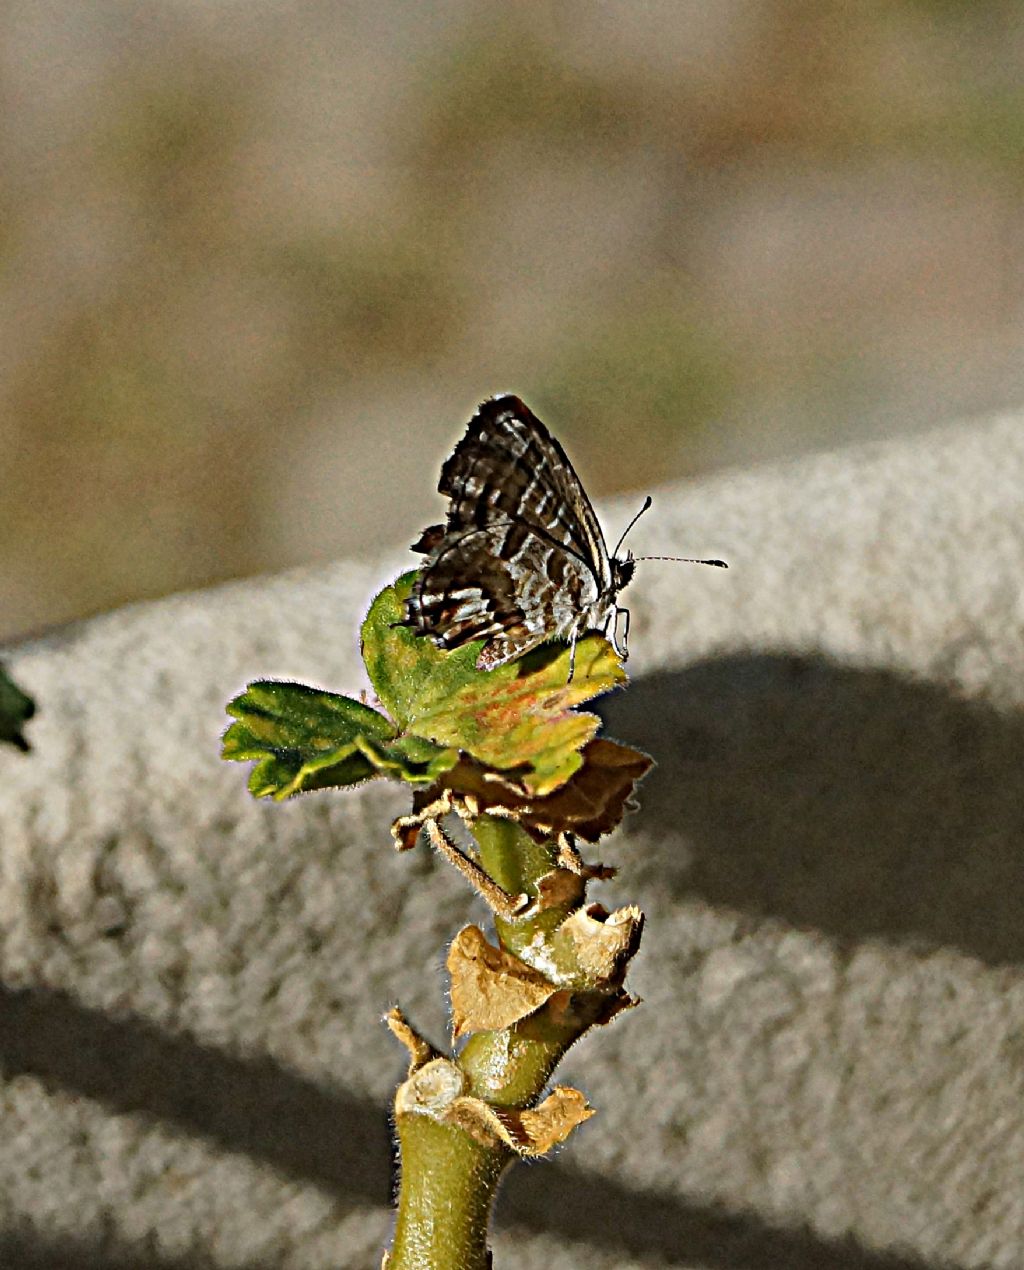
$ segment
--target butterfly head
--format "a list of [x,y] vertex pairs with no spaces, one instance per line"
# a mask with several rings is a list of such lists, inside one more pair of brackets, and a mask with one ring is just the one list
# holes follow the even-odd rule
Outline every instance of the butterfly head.
[[618,591],[632,579],[637,562],[645,560],[668,560],[685,563],[698,563],[728,569],[726,562],[716,559],[693,558],[689,557],[647,556],[635,557],[628,550],[624,559],[618,558],[617,553],[627,535],[637,521],[652,505],[652,498],[648,495],[642,506],[629,523],[619,540],[610,560],[612,574],[613,590]]
[[636,567],[636,562],[631,552],[627,552],[625,558],[614,558],[610,561],[612,578],[612,590],[616,593],[626,586],[633,578]]

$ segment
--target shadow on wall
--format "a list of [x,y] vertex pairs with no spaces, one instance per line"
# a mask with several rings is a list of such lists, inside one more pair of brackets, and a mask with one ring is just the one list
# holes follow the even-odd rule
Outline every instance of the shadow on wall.
[[[1019,916],[1024,870],[1024,809],[1017,794],[1024,722],[888,673],[843,669],[818,658],[733,656],[641,680],[603,707],[610,732],[650,749],[660,764],[642,788],[644,831],[664,834],[663,868],[681,893],[808,928],[851,943],[870,937],[954,947],[992,964],[1024,961],[1024,932]],[[386,1109],[340,1089],[322,1088],[268,1060],[235,1057],[135,1018],[110,1019],[57,992],[0,989],[0,1067],[6,1080],[23,1074],[123,1113],[142,1113],[273,1166],[284,1176],[316,1185],[346,1208],[378,1208],[383,1236],[391,1174],[391,1146]],[[923,1270],[924,1263],[802,1230],[776,1230],[751,1213],[733,1214],[672,1194],[637,1191],[624,1182],[571,1167],[562,1160],[512,1172],[499,1208],[499,1225],[547,1231],[590,1247],[669,1265],[677,1258],[721,1270]],[[141,1245],[61,1243],[45,1232],[0,1233],[0,1262],[9,1267],[65,1266],[72,1270],[192,1270],[212,1263],[204,1250],[191,1259],[165,1259]],[[693,844],[688,858],[673,848],[682,834]]]
[[666,851],[657,866],[679,893],[702,897],[709,903],[819,931],[845,944],[879,937],[902,945],[951,947],[992,965],[1024,962],[1024,800],[1020,796],[1024,717],[954,698],[944,689],[882,671],[849,669],[812,656],[737,655],[642,679],[600,707],[610,733],[654,754],[658,765],[640,789],[643,831],[688,840],[691,852]]
[[[380,1208],[382,1241],[389,1221],[384,1211],[392,1185],[391,1140],[386,1109],[342,1090],[322,1088],[268,1059],[240,1059],[135,1018],[110,1019],[58,992],[0,990],[0,1067],[6,1080],[28,1074],[51,1088],[93,1099],[116,1113],[144,1114],[226,1149],[272,1165],[285,1177],[315,1185],[333,1198],[340,1214],[362,1207]],[[680,1254],[713,1270],[948,1270],[935,1264],[863,1248],[852,1239],[830,1240],[805,1231],[777,1230],[749,1213],[733,1214],[671,1194],[652,1194],[557,1161],[513,1171],[499,1204],[499,1227],[519,1226],[635,1258],[651,1257],[661,1265]],[[127,1244],[113,1231],[102,1243],[56,1237],[49,1232],[24,1229],[0,1233],[0,1265],[16,1270],[127,1270],[207,1270],[214,1263],[205,1249],[180,1257],[159,1256],[148,1244]],[[262,1270],[273,1270],[277,1262],[261,1260]]]

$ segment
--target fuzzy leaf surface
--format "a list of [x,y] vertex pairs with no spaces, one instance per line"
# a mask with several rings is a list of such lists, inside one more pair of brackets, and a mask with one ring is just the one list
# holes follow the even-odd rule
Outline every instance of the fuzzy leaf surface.
[[516,661],[485,672],[474,665],[482,644],[480,640],[449,653],[436,647],[432,641],[396,624],[404,615],[404,604],[416,575],[411,571],[377,596],[362,627],[363,656],[370,678],[382,703],[404,730],[427,738],[439,745],[466,751],[488,768],[515,773],[516,781],[533,795],[545,795],[563,784],[583,765],[579,752],[595,734],[600,723],[596,716],[573,709],[625,681],[624,672],[611,645],[599,635],[588,636],[577,643],[574,678],[569,681],[569,648],[549,644]]
[[378,711],[353,699],[294,683],[256,681],[226,706],[235,720],[223,737],[222,757],[237,761],[256,760],[249,782],[250,791],[257,797],[271,796],[279,800],[304,790],[352,785],[382,774],[419,784],[434,781],[457,760],[457,751],[446,751],[421,737],[396,735],[394,723]]

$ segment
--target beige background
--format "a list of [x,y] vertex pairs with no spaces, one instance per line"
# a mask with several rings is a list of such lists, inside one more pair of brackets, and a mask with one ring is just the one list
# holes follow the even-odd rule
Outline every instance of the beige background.
[[926,424],[1021,399],[1022,352],[1021,142],[1024,137],[1024,10],[1012,0],[909,0],[854,6],[842,0],[507,4],[495,0],[211,3],[182,0],[10,0],[0,23],[0,640],[144,596],[408,541],[436,515],[435,474],[477,401],[499,389],[518,390],[564,440],[594,494],[644,493],[653,482]]

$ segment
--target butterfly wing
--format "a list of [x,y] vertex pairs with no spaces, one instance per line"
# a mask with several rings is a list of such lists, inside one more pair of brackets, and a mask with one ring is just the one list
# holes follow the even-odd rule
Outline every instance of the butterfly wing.
[[600,592],[611,584],[611,569],[606,546],[595,512],[562,446],[518,396],[503,395],[483,403],[469,424],[466,433],[442,468],[438,491],[452,499],[448,515],[448,531],[479,527],[501,518],[520,524],[574,554],[592,571]]
[[532,633],[526,615],[517,600],[513,577],[501,564],[499,557],[500,544],[505,534],[505,526],[499,523],[446,535],[441,525],[427,530],[415,549],[423,550],[432,540],[428,558],[408,599],[405,623],[419,634],[430,635],[439,646],[450,650],[477,639],[494,639],[518,644],[529,640]]
[[547,639],[573,636],[580,627],[581,617],[611,585],[611,565],[596,515],[562,447],[519,398],[504,395],[482,404],[465,434],[443,467],[438,490],[450,498],[447,525],[428,528],[414,548],[429,556],[409,597],[404,624],[448,650],[477,639],[488,640],[476,663],[487,670],[516,658]]
[[[439,646],[450,650],[480,638],[487,641],[476,662],[481,669],[491,669],[518,657],[548,639],[572,634],[581,607],[593,601],[595,593],[592,574],[575,555],[531,534],[520,544],[515,522],[496,520],[488,526],[447,535],[431,551],[407,602],[405,623],[420,635],[430,635]],[[503,557],[511,546],[515,551],[514,563]]]

